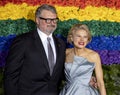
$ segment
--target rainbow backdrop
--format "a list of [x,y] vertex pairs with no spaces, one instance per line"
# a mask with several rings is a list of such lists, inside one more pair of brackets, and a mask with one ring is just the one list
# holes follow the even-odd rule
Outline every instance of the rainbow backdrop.
[[[78,23],[82,23],[87,24],[90,28],[91,32],[93,36],[92,42],[88,45],[88,48],[90,48],[96,51],[100,54],[102,62],[102,64],[108,65],[113,64],[120,64],[120,0],[0,0],[0,67],[4,66],[5,64],[5,59],[7,55],[10,46],[13,39],[17,35],[27,32],[34,29],[35,27],[34,19],[34,15],[35,11],[38,6],[39,5],[47,3],[55,6],[58,12],[58,16],[60,20],[58,23],[58,27],[55,32],[56,36],[60,37],[61,38],[66,42],[66,38],[68,31],[73,24]],[[67,47],[72,47],[71,45],[67,44]]]

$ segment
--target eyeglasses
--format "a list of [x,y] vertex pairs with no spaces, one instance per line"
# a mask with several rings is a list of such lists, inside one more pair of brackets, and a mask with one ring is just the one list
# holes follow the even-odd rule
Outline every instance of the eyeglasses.
[[39,17],[40,19],[45,20],[46,23],[48,24],[52,23],[50,22],[57,23],[59,19],[60,18],[53,18],[55,19],[47,18]]

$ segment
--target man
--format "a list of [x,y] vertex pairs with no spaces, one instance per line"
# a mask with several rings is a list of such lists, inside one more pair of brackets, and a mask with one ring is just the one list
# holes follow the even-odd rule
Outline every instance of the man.
[[[58,90],[63,74],[65,57],[65,48],[66,48],[64,43],[61,39],[57,38],[53,35],[53,33],[57,26],[57,23],[58,19],[56,9],[52,6],[44,4],[37,8],[35,15],[35,19],[37,27],[38,28],[34,31],[29,32],[16,37],[11,46],[7,57],[6,62],[4,77],[5,78],[4,81],[5,95],[58,95],[59,91]],[[48,44],[47,37],[51,38],[50,43],[53,50],[53,55],[54,55],[53,62],[51,62],[55,65],[53,66],[50,66],[49,57],[53,56],[52,55],[49,55],[47,45]]]

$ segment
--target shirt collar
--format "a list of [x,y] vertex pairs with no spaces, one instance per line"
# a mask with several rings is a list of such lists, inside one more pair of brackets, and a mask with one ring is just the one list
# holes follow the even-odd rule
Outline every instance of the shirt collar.
[[37,28],[38,33],[42,41],[44,41],[48,38],[46,37],[50,37],[52,40],[52,32],[49,36],[44,33],[39,29]]

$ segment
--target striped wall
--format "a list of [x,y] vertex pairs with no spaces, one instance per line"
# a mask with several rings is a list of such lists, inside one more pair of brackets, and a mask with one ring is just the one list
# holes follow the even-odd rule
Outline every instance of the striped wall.
[[[90,29],[93,36],[91,43],[87,46],[87,47],[92,49],[98,52],[100,55],[102,62],[102,64],[108,65],[115,64],[120,64],[120,14],[120,5],[119,0],[18,0],[3,0],[5,1],[0,1],[0,66],[4,66],[5,64],[5,58],[6,58],[9,47],[13,39],[18,35],[29,31],[35,29],[34,16],[35,11],[38,6],[45,3],[53,5],[56,7],[60,21],[58,23],[58,27],[55,32],[55,35],[61,38],[66,42],[66,38],[68,31],[73,24],[79,23],[83,23],[88,25]],[[68,48],[73,46],[66,43]]]

